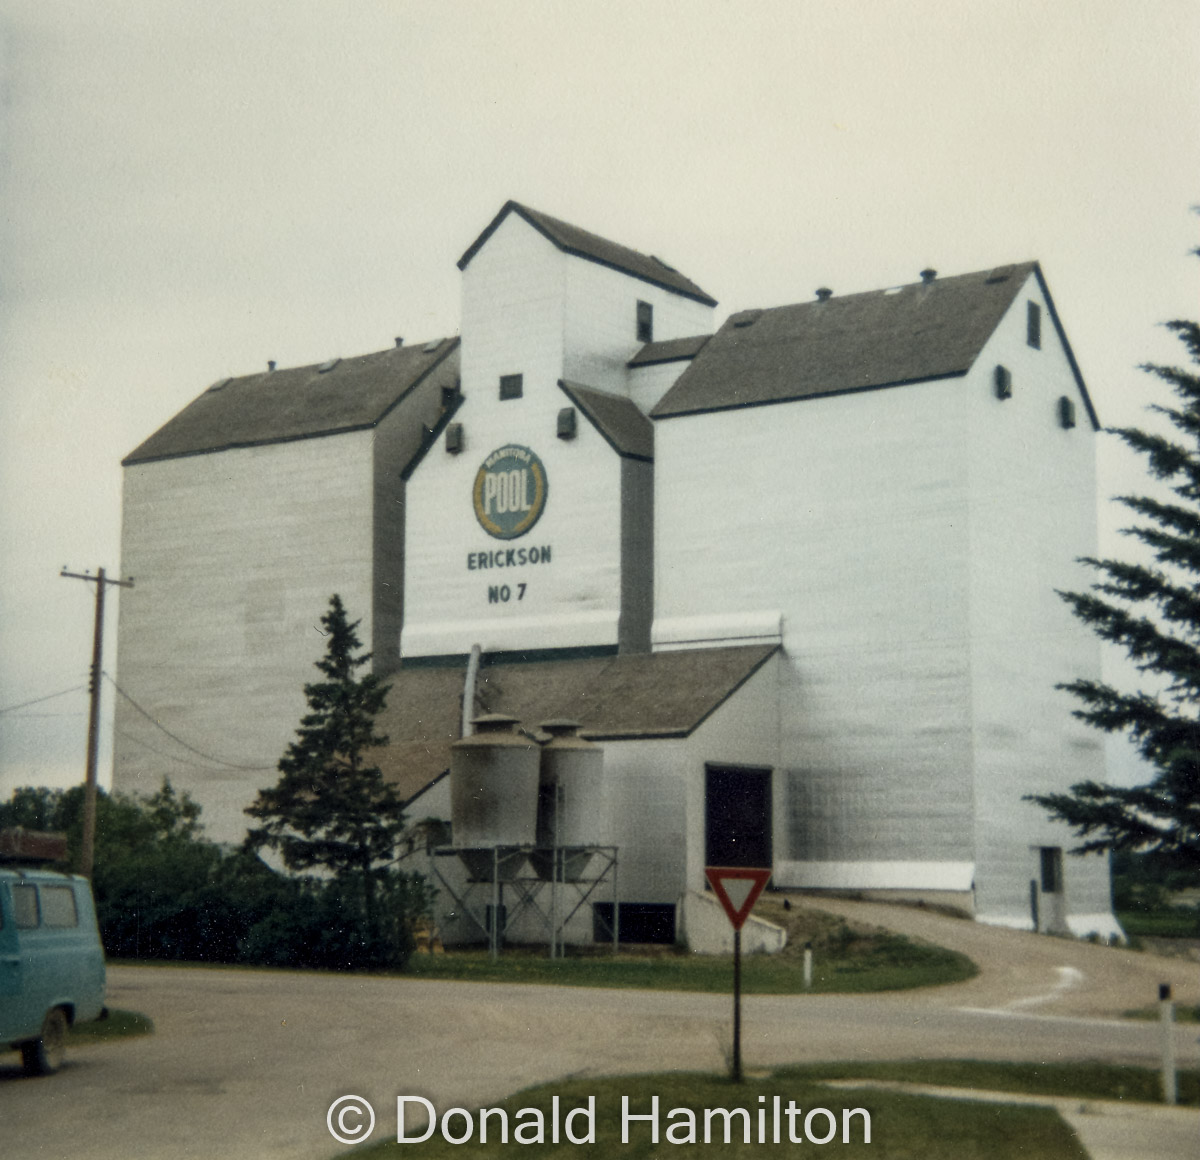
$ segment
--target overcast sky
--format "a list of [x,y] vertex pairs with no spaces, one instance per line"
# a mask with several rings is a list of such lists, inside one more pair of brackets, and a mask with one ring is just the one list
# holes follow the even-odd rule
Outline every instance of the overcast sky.
[[[407,3],[396,0],[209,0],[196,6],[137,0],[5,0],[0,26],[0,706],[0,798],[17,784],[61,784],[83,775],[94,585],[58,578],[60,568],[120,570],[121,458],[218,377],[350,355],[457,332],[460,255],[509,197],[670,261],[719,300],[724,313],[806,299],[822,284],[842,293],[911,281],[928,265],[947,275],[1033,258],[1040,260],[1102,421],[1136,423],[1156,388],[1136,364],[1179,357],[1158,322],[1197,315],[1197,261],[1186,256],[1200,232],[1200,68],[1200,6],[1193,0],[951,0],[599,2]],[[1100,499],[1138,483],[1137,466],[1102,448]],[[109,602],[105,670],[116,672],[116,599]]]

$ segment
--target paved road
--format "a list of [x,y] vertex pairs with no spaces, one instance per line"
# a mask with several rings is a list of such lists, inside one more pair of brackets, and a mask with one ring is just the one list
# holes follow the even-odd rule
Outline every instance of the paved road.
[[[150,1013],[159,1031],[150,1038],[73,1050],[68,1068],[50,1080],[23,1080],[14,1067],[0,1069],[0,1139],[5,1160],[69,1156],[81,1160],[135,1160],[140,1157],[329,1157],[339,1149],[325,1132],[325,1111],[334,1098],[351,1092],[369,1099],[381,1113],[375,1139],[393,1133],[396,1095],[424,1094],[440,1108],[489,1102],[530,1084],[562,1076],[721,1068],[728,1040],[729,1000],[721,996],[454,983],[275,972],[126,967],[111,970],[110,1003]],[[957,986],[879,996],[750,997],[745,1006],[745,1054],[748,1066],[838,1058],[972,1057],[1039,1060],[1100,1058],[1154,1063],[1158,1055],[1158,1027],[1113,1018],[1121,1009],[1142,1004],[1147,978],[1175,970],[1184,988],[1196,967],[1054,940],[991,932],[967,923],[951,923],[939,941],[989,939],[983,977]],[[1200,1065],[1195,1025],[1176,1033],[1180,1064]],[[914,911],[912,921],[950,922]]]

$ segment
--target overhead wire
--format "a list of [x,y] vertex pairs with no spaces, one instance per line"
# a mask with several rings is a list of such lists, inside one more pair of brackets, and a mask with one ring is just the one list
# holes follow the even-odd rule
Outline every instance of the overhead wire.
[[87,686],[82,684],[61,691],[6,707],[0,709],[0,714],[4,714],[76,692],[86,690]]
[[230,762],[199,750],[159,723],[150,712],[143,707],[119,685],[108,673],[104,671],[103,676],[130,705],[156,728],[176,743],[195,755],[214,764],[228,768],[256,772],[274,770],[276,765],[252,765]]

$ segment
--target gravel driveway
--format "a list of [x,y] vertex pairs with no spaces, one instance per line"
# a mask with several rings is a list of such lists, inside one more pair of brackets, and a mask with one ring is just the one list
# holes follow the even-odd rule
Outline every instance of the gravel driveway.
[[[375,1139],[394,1133],[396,1095],[424,1094],[440,1108],[491,1101],[529,1084],[562,1076],[721,1068],[728,1039],[728,996],[463,983],[263,971],[121,966],[110,971],[110,1005],[147,1012],[158,1025],[154,1037],[72,1050],[68,1067],[50,1080],[24,1080],[13,1066],[0,1069],[0,1116],[5,1160],[52,1157],[135,1160],[140,1157],[330,1157],[340,1150],[325,1128],[325,1112],[336,1097],[351,1093],[368,1098],[380,1113]],[[1152,1002],[1158,979],[1172,978],[1183,1001],[1198,1002],[1196,968],[1186,962],[995,930],[922,912],[856,903],[822,903],[863,920],[897,927],[969,953],[984,967],[981,977],[963,984],[914,992],[861,996],[765,996],[746,999],[744,1052],[748,1067],[808,1059],[969,1056],[1004,1059],[1102,1058],[1155,1063],[1159,1028],[1114,1018],[1122,1010]],[[1200,1064],[1194,1025],[1176,1034],[1180,1064]]]

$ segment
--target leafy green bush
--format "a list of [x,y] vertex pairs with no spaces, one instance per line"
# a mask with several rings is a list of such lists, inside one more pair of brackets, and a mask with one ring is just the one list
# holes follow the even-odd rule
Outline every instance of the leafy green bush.
[[[242,850],[228,852],[201,837],[200,806],[165,783],[156,794],[140,798],[99,793],[93,887],[102,939],[110,957],[342,969],[402,969],[412,951],[412,922],[428,910],[428,892],[421,877],[388,870],[377,873],[377,918],[367,922],[360,889],[339,880],[294,878],[278,873],[253,854]],[[16,790],[9,804],[0,804],[0,824],[67,832],[71,857],[78,851],[82,813],[82,789],[25,788]]]

